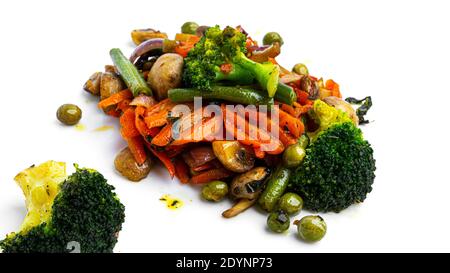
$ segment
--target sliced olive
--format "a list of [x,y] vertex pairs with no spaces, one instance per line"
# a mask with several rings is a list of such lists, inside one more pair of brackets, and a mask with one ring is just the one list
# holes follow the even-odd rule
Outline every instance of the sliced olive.
[[231,184],[231,195],[237,198],[241,198],[254,199],[258,197],[262,190],[262,187],[265,181],[269,174],[269,169],[265,167],[256,167],[251,170],[237,176],[233,180]]
[[224,166],[226,168],[234,172],[241,173],[245,172],[253,168],[255,160],[254,155],[247,148],[243,146],[237,141],[214,141],[212,144],[213,150],[215,155]]
[[308,93],[309,94],[308,99],[313,100],[317,99],[319,95],[319,86],[317,82],[309,77],[310,76],[304,76],[300,81],[300,89]]

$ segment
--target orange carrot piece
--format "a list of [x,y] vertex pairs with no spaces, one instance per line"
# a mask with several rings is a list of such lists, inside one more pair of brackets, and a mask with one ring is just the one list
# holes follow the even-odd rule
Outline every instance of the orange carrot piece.
[[190,182],[194,184],[202,184],[210,182],[214,180],[216,180],[228,177],[232,174],[231,172],[224,168],[216,168],[218,169],[214,169],[203,172],[192,177],[191,176]]
[[106,114],[113,117],[119,118],[121,114],[121,112],[114,109],[110,109],[112,110],[109,110]]
[[190,176],[189,175],[189,169],[186,163],[182,160],[178,158],[174,160],[175,172],[176,177],[180,180],[181,183],[185,184],[189,183]]
[[136,127],[135,122],[135,113],[134,108],[129,108],[121,115],[120,120],[121,130],[121,134],[124,139],[132,138],[135,137],[140,136],[140,133]]
[[151,144],[157,146],[164,147],[162,146],[167,146],[172,140],[172,124],[168,124],[152,139]]
[[287,127],[292,135],[296,138],[298,138],[303,134],[304,130],[304,126],[302,122],[299,118],[292,116],[280,109],[278,109],[278,111],[280,119],[280,126],[282,127],[287,126]]
[[176,172],[175,167],[173,163],[169,157],[167,156],[165,152],[155,150],[150,144],[146,143],[147,148],[157,157],[166,168],[172,178],[175,176]]
[[263,159],[265,156],[265,152],[260,149],[259,147],[255,147],[254,150],[255,156],[260,159]]
[[186,146],[182,145],[177,145],[179,146],[169,146],[165,147],[165,151],[168,157],[170,158],[174,158],[179,155],[185,150]]
[[120,112],[124,112],[130,107],[129,103],[130,105],[131,100],[129,99],[125,99],[121,101],[117,104],[116,110]]
[[141,136],[136,136],[138,137],[127,138],[126,140],[128,144],[128,146],[135,159],[137,163],[141,165],[142,164],[146,161],[147,157],[146,150],[145,152],[144,146],[144,142]]
[[132,99],[133,97],[133,95],[131,91],[127,89],[126,89],[114,94],[107,98],[99,102],[98,105],[99,108],[104,109],[109,106],[115,105],[122,101],[126,99]]
[[325,84],[325,88],[332,91],[332,96],[334,96],[340,98],[342,97],[340,91],[340,89],[339,84],[338,84],[331,79],[328,79]]
[[143,136],[146,141],[151,141],[151,139],[155,137],[160,131],[160,129],[156,127],[152,128],[148,128],[144,120],[144,116],[146,111],[146,108],[141,106],[137,106],[135,110],[135,125],[140,134]]

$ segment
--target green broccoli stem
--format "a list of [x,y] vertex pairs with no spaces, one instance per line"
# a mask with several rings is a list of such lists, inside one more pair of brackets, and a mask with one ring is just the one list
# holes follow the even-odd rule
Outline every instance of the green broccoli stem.
[[123,54],[119,48],[115,48],[110,50],[110,54],[111,58],[119,73],[121,77],[135,97],[141,94],[152,96],[152,91],[142,76],[137,69]]
[[252,73],[238,65],[233,65],[232,63],[232,68],[230,72],[226,73],[222,72],[219,67],[217,67],[215,80],[216,82],[223,81],[230,81],[237,84],[244,85],[248,85],[253,83],[254,79],[254,77]]
[[263,88],[267,90],[269,97],[273,97],[277,91],[279,76],[279,67],[271,63],[258,63],[251,60],[247,58],[243,52],[239,52],[233,59],[234,63],[251,72],[261,86]]

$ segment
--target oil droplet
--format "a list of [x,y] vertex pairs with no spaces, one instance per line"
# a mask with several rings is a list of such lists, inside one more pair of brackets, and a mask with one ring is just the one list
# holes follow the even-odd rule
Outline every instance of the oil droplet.
[[172,210],[175,210],[182,207],[185,204],[179,199],[174,197],[167,194],[164,194],[159,200],[164,202],[166,203],[166,207]]
[[93,130],[93,131],[97,132],[101,132],[110,130],[114,129],[114,126],[110,126],[106,125],[105,126],[101,126]]
[[76,130],[82,132],[80,131],[85,131],[86,127],[86,126],[80,123],[79,123],[75,125],[75,128]]

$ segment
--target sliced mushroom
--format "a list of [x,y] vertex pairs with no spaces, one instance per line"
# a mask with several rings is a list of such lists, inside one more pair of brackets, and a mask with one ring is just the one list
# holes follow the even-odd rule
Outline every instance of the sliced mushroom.
[[167,34],[150,28],[146,28],[148,29],[137,29],[132,31],[131,33],[131,37],[133,41],[136,45],[138,45],[147,40],[155,38],[167,38]]
[[212,145],[214,153],[219,160],[224,166],[226,168],[234,172],[241,173],[245,172],[253,168],[255,160],[253,153],[237,141],[213,141]]
[[240,199],[233,207],[227,210],[222,213],[222,216],[226,218],[230,218],[235,216],[243,212],[249,208],[254,205],[257,199],[250,200],[248,199]]
[[231,195],[237,198],[256,199],[259,195],[261,193],[262,187],[265,181],[269,174],[269,169],[265,167],[257,167],[240,175],[239,175],[234,178],[231,184],[231,192],[230,190]]
[[102,72],[95,72],[95,73],[91,75],[84,85],[84,90],[94,95],[98,96],[100,93],[100,85]]
[[180,86],[182,82],[183,65],[184,61],[182,57],[178,54],[172,53],[167,53],[160,56],[152,66],[147,79],[148,83],[155,92],[155,96],[160,100],[167,98],[168,89],[172,89]]
[[355,125],[359,125],[359,119],[354,109],[351,105],[351,104],[337,97],[331,96],[327,97],[322,100],[329,105],[346,113],[347,113],[352,120]]
[[100,81],[100,92],[101,100],[105,99],[118,92],[126,88],[125,84],[122,80],[117,74],[108,72],[104,72],[106,73],[102,73]]

